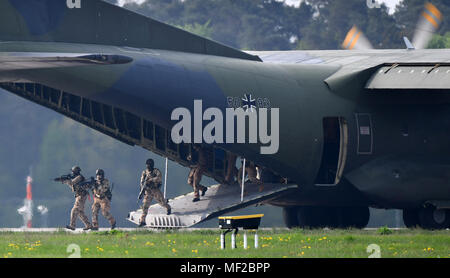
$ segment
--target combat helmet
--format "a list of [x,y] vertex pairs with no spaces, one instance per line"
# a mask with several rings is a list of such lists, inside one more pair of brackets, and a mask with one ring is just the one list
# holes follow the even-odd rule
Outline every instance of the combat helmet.
[[78,166],[73,166],[71,170],[73,173],[78,174],[81,172],[81,168]]
[[154,160],[153,159],[149,159],[146,161],[146,165],[150,166],[150,168],[154,168]]
[[96,172],[96,176],[100,176],[104,177],[105,173],[104,174],[104,170],[100,169],[97,169]]

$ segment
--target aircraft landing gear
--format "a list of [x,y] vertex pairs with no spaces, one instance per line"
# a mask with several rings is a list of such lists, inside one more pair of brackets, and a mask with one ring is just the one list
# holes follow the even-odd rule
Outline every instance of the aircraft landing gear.
[[407,209],[403,210],[403,217],[404,223],[406,227],[411,228],[418,226],[424,229],[431,229],[429,230],[438,229],[445,229],[450,227],[450,210],[442,209],[437,209],[433,206],[429,205],[418,209]]
[[370,211],[368,207],[341,207],[336,211],[338,219],[338,228],[353,228],[362,229],[366,227],[369,222],[370,218]]
[[420,226],[425,229],[445,229],[450,227],[450,211],[443,209],[437,209],[432,206],[427,206],[420,209],[418,215]]
[[326,227],[333,228],[347,228],[352,227],[362,229],[368,224],[370,217],[370,213],[368,207],[289,207],[283,209],[283,215],[287,228],[293,228],[297,227],[304,228],[322,228]]
[[414,228],[417,226],[419,226],[419,219],[418,214],[419,210],[417,209],[404,209],[403,212],[403,219],[404,223],[407,228]]
[[299,226],[298,224],[297,213],[298,208],[296,207],[284,207],[283,210],[283,219],[285,224],[287,228],[291,229]]

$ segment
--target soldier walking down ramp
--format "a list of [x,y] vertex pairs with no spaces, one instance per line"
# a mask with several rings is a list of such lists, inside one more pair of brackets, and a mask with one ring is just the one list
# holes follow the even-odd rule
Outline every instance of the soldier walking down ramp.
[[[200,181],[198,181],[198,183],[194,188],[194,177],[199,167],[197,166],[199,165],[194,165],[190,167],[192,168],[191,169],[188,175],[188,179],[187,182],[194,190],[194,192],[201,190],[202,191],[202,195],[203,197],[208,189],[204,186],[200,184]],[[188,160],[192,162],[192,156],[191,154],[188,158]],[[199,194],[197,192],[197,198]],[[195,147],[194,148],[195,150]],[[195,193],[194,194],[195,196]]]
[[115,229],[116,225],[116,222],[110,211],[111,209],[111,204],[112,194],[109,181],[108,179],[105,179],[105,175],[104,170],[98,169],[96,172],[96,178],[94,184],[93,183],[94,202],[92,206],[92,223],[93,227],[92,230],[98,230],[99,227],[98,222],[98,216],[100,208],[101,208],[103,216],[108,220],[111,226],[111,230]]
[[228,152],[227,155],[227,169],[225,178],[225,182],[228,184],[231,184],[235,182],[235,179],[238,174],[238,170],[236,167],[236,161],[237,157],[235,154]]
[[146,225],[145,220],[153,197],[159,204],[167,209],[167,215],[171,215],[171,208],[166,199],[165,200],[160,188],[162,180],[162,175],[159,169],[154,168],[154,162],[151,158],[146,161],[146,169],[142,172],[141,179],[141,191],[139,197],[140,200],[144,196],[142,208],[143,212],[141,217],[139,226],[141,227]]
[[85,178],[81,174],[81,168],[75,165],[72,169],[72,174],[55,179],[55,181],[59,181],[69,186],[75,194],[75,202],[71,212],[70,224],[65,227],[71,230],[75,230],[77,217],[79,217],[86,227],[82,230],[88,230],[92,228],[92,226],[89,220],[84,211],[85,202],[89,194],[89,183],[85,183]]
[[200,185],[203,173],[207,170],[208,166],[211,162],[211,157],[206,149],[198,145],[194,145],[194,149],[198,152],[198,160],[197,165],[193,168],[189,174],[188,180],[188,184],[192,185],[194,192],[194,197],[193,202],[196,202],[200,200],[200,196],[199,191],[202,190],[202,196],[204,196],[207,190],[208,190],[206,186]]
[[[257,178],[258,174],[258,172],[254,163],[250,161],[246,162],[245,171],[247,175],[250,182],[251,183],[255,184],[259,184],[261,183],[259,179]],[[238,181],[240,186],[242,186],[243,167],[241,166],[239,170],[238,177]]]
[[[194,188],[194,177],[197,170],[197,165],[193,167],[192,168],[189,173],[187,182],[190,186]],[[200,191],[202,191],[202,195],[203,197],[208,189],[204,186],[200,184],[199,183],[196,187],[198,188],[197,192]],[[195,193],[195,188],[194,191]]]

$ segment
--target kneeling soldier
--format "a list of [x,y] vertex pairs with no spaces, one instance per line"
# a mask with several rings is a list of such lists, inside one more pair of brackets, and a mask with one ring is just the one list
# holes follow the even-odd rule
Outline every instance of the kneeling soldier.
[[103,216],[109,221],[111,226],[111,230],[115,229],[116,225],[116,222],[110,211],[111,207],[110,202],[111,202],[112,194],[109,182],[109,180],[105,178],[105,172],[101,169],[96,170],[96,177],[95,182],[93,185],[94,202],[92,206],[92,223],[93,227],[92,230],[98,230],[98,216],[100,208],[101,208]]
[[144,195],[143,204],[142,208],[143,212],[140,221],[139,227],[146,226],[145,220],[153,197],[159,204],[167,209],[167,215],[171,215],[171,208],[166,199],[165,200],[160,188],[162,184],[162,175],[159,169],[154,168],[154,162],[151,158],[146,161],[146,169],[142,172],[141,179],[141,193],[143,189]]

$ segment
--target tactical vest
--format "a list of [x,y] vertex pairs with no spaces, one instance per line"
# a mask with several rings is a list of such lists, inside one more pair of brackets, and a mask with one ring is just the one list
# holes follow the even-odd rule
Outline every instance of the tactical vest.
[[105,179],[104,178],[101,182],[97,180],[95,182],[93,191],[96,198],[100,198],[101,199],[106,198],[111,199],[112,195],[110,188],[109,180]]
[[[145,169],[142,174],[141,179],[145,184],[144,185],[150,186],[148,187],[154,186],[158,188],[161,187],[162,183],[161,177],[161,173],[158,168],[154,168],[153,171],[149,171],[148,169]],[[151,182],[147,183],[147,179],[148,180],[155,177],[159,177],[159,179],[155,182]]]
[[78,175],[71,180],[72,185],[72,189],[75,194],[76,197],[81,196],[87,195],[88,194],[88,190],[83,184],[85,180],[85,179],[82,175]]

